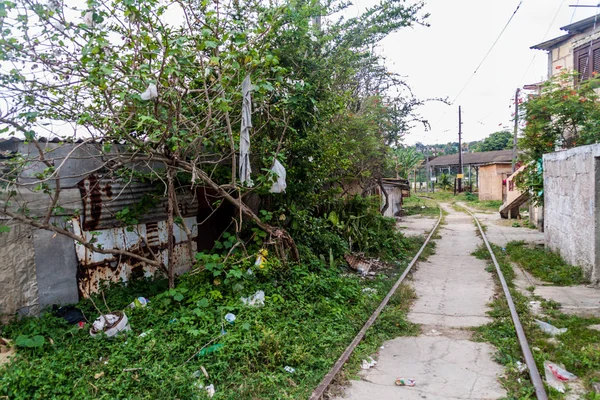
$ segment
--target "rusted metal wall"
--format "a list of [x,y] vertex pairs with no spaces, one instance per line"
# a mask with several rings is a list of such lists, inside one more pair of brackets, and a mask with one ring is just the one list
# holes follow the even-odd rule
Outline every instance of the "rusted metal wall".
[[[100,178],[93,174],[78,183],[83,206],[83,211],[80,217],[73,220],[73,231],[89,240],[95,239],[97,244],[106,249],[127,250],[150,259],[156,259],[167,265],[167,199],[159,197],[158,201],[149,199],[156,196],[156,187],[146,183],[114,181]],[[80,294],[84,296],[97,290],[101,281],[128,281],[131,277],[152,276],[157,272],[155,267],[150,266],[134,258],[93,252],[81,245],[76,245],[77,258],[79,263],[78,274],[78,285]],[[178,275],[188,270],[194,262],[191,258],[197,247],[197,229],[196,216],[198,212],[198,198],[192,193],[178,193],[177,205],[187,227],[193,233],[189,239],[182,226],[175,225],[173,231],[174,237],[175,271]],[[117,218],[118,213],[127,208],[132,212],[143,203],[150,201],[135,218],[138,223],[132,226],[124,226],[124,222]]]
[[[100,245],[105,249],[115,249],[126,250],[153,259],[158,259],[166,265],[167,261],[167,221],[151,222],[128,227],[117,227],[92,231],[82,229],[82,222],[78,219],[73,219],[73,233],[83,236],[87,240],[96,239],[96,245]],[[157,272],[155,268],[133,258],[109,254],[104,254],[91,251],[81,245],[76,244],[75,248],[79,264],[78,271],[78,286],[80,295],[87,297],[88,294],[97,291],[102,281],[128,281],[131,277],[152,276]],[[188,271],[194,261],[190,257],[189,244],[193,255],[196,250],[196,243],[198,232],[195,217],[187,217],[184,221],[192,233],[190,242],[183,228],[178,225],[174,226],[173,232],[175,241],[174,252],[174,266],[176,275]]]
[[[123,225],[121,221],[117,219],[117,213],[127,207],[133,211],[133,207],[149,200],[149,195],[156,194],[156,187],[152,184],[116,181],[105,179],[100,179],[93,174],[79,182],[78,186],[80,191],[83,204],[82,222],[84,230],[94,230],[117,227]],[[146,208],[143,213],[137,217],[139,223],[156,222],[166,219],[167,201],[165,196],[155,204]],[[196,216],[198,209],[198,198],[191,192],[177,194],[178,207],[183,217]]]

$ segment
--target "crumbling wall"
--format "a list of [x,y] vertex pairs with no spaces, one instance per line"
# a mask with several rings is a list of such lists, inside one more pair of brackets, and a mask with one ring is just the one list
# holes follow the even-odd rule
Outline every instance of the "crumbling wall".
[[544,229],[546,245],[552,250],[559,252],[568,263],[582,267],[587,277],[594,282],[598,282],[600,277],[597,252],[599,248],[596,244],[599,239],[597,199],[600,186],[596,180],[600,173],[597,169],[598,157],[600,157],[600,145],[590,145],[559,152],[544,155]]
[[14,221],[2,220],[1,224],[9,227],[10,231],[0,233],[0,323],[4,323],[17,313],[28,315],[39,313],[38,289],[36,275],[35,258],[33,240],[33,228]]

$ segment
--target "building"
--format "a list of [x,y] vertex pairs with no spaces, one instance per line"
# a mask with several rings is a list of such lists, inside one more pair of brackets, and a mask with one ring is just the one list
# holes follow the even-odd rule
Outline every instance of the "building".
[[579,79],[586,79],[595,73],[600,73],[600,14],[559,28],[567,33],[566,34],[533,46],[532,45],[531,49],[543,50],[548,52],[548,76],[549,78],[560,73],[562,71],[577,71],[580,75]]
[[[503,182],[512,172],[512,150],[501,150],[495,151],[472,153],[463,153],[462,157],[465,188],[475,182],[478,189],[480,200],[503,200]],[[450,173],[454,171],[458,172],[459,160],[458,154],[439,156],[429,162],[433,175],[437,177],[440,173]]]
[[[104,249],[121,250],[161,262],[167,263],[168,236],[166,200],[161,191],[152,183],[112,179],[102,175],[99,144],[89,143],[64,143],[53,141],[39,143],[46,156],[59,166],[57,176],[60,181],[60,195],[50,222],[88,240],[92,239]],[[0,322],[16,313],[35,314],[48,305],[76,303],[80,298],[98,290],[103,281],[126,281],[134,277],[153,276],[158,269],[133,257],[91,251],[69,237],[46,230],[38,229],[14,219],[0,216],[0,223],[7,231],[0,234]],[[199,186],[177,191],[177,206],[181,221],[173,226],[174,258],[174,272],[180,274],[188,270],[194,263],[194,252],[212,248],[215,241],[228,226],[234,213],[233,206],[217,197],[207,188]],[[28,215],[43,219],[51,204],[49,195],[22,186],[15,194],[0,188],[0,206],[17,213],[26,208]],[[37,148],[32,144],[14,139],[0,140],[0,168],[4,168],[2,161],[17,153],[32,160],[30,167],[18,174],[18,181],[24,184],[38,181],[35,177],[45,166],[36,160]],[[134,213],[133,219],[126,221],[122,218],[123,209]],[[50,179],[47,185],[56,185],[57,179]],[[138,171],[143,167],[133,166]]]

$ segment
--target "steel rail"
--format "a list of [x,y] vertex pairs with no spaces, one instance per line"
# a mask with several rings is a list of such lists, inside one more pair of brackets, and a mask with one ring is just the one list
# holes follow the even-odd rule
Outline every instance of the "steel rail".
[[537,400],[547,400],[548,398],[544,385],[530,348],[523,328],[517,313],[512,297],[505,279],[486,235],[479,221],[471,211],[465,207],[460,206],[470,214],[475,221],[478,227],[484,242],[489,252],[496,269],[503,290],[507,301],[515,329],[524,358],[529,371],[530,378],[535,389]]
[[439,226],[442,219],[442,210],[440,207],[440,214],[438,220],[421,247],[402,274],[375,311],[370,317],[351,343],[346,349],[336,362],[332,368],[325,376],[311,395],[310,400],[320,400],[328,387],[352,354],[352,353],[364,337],[367,331],[373,324],[389,301],[391,297],[411,270],[418,260],[420,256]]

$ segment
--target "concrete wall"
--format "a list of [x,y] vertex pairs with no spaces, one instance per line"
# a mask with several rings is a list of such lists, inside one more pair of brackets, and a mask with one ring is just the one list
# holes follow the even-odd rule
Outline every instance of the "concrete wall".
[[479,201],[496,200],[503,200],[503,186],[502,181],[513,172],[511,164],[491,164],[479,167],[478,176]]
[[11,231],[0,233],[0,323],[6,322],[17,313],[26,315],[39,313],[38,290],[35,267],[33,237],[33,229],[17,222],[6,220],[0,220],[0,224],[8,226]]
[[600,173],[598,169],[600,153],[600,145],[590,145],[559,152],[544,155],[544,229],[546,245],[551,249],[558,252],[568,263],[581,266],[589,279],[593,282],[598,282],[600,278],[600,249],[597,243],[600,238],[598,215],[599,209],[600,184],[598,180]]

